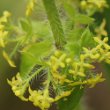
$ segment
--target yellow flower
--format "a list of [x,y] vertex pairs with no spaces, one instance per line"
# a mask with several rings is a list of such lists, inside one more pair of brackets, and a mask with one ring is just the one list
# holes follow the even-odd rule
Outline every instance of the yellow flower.
[[25,83],[22,79],[19,73],[15,76],[17,77],[13,77],[12,80],[12,81],[7,80],[9,85],[11,86],[14,93],[14,94],[22,100],[24,101],[28,101],[28,99],[24,97],[24,94],[26,89],[28,85],[28,84]]
[[84,70],[88,69],[92,69],[95,67],[93,65],[85,62],[85,60],[87,56],[85,58],[85,55],[81,54],[80,56],[80,60],[78,61],[74,61],[72,67],[73,68],[69,70],[69,73],[73,74],[73,77],[79,76],[82,77],[86,77],[86,73],[85,75],[86,71]]
[[92,49],[88,49],[83,47],[83,50],[85,54],[84,55],[86,59],[88,58],[92,60],[98,61],[99,62],[104,61],[110,64],[109,60],[110,62],[110,47],[107,43],[108,41],[108,37],[105,37],[102,41],[102,39],[98,37],[94,37],[94,40],[97,44],[97,46]]
[[82,9],[88,11],[86,12],[90,12],[90,11],[95,9],[95,11],[98,11],[99,9],[99,11],[105,8],[106,7],[108,7],[106,0],[82,0],[80,3],[80,5]]
[[62,84],[72,82],[70,80],[65,77],[67,76],[63,74],[65,73],[59,72],[59,70],[63,70],[67,65],[69,66],[71,64],[72,60],[71,58],[67,57],[67,54],[57,50],[56,52],[55,50],[54,56],[53,54],[50,58],[50,61],[48,62],[49,68],[50,66],[51,73],[55,81],[55,83],[60,83],[62,86]]
[[95,86],[97,83],[102,82],[106,79],[102,78],[102,72],[101,74],[97,74],[94,78],[91,78],[86,81],[87,84],[90,85],[91,88]]
[[87,0],[88,3],[95,5],[100,9],[106,7],[107,7],[107,5],[106,0]]
[[93,87],[98,83],[102,82],[106,79],[102,78],[102,73],[100,74],[98,74],[95,76],[86,80],[73,82],[69,84],[70,86],[75,87],[73,86],[84,85],[89,85],[91,89]]
[[3,28],[5,28],[5,24],[3,23],[7,23],[7,21],[10,15],[10,13],[6,11],[5,10],[2,17],[0,17],[0,47],[5,47],[5,39],[8,34],[8,32]]
[[87,9],[87,1],[83,0],[82,0],[80,4],[82,9]]
[[[59,67],[64,68],[65,66],[65,62],[64,61],[66,57],[66,54],[62,54],[59,56],[57,55],[61,53],[59,52],[60,53],[56,52],[55,52],[55,55],[51,56],[50,60],[51,61],[47,63],[50,64],[50,65],[52,69],[52,71],[57,71],[57,70]],[[54,66],[53,67],[53,65],[54,65]]]
[[11,15],[12,14],[7,11],[5,11],[4,10],[3,15],[4,16],[0,17],[0,25],[2,23],[6,23],[8,19]]
[[61,94],[56,96],[55,99],[55,101],[57,101],[61,99],[62,98],[69,96],[74,89],[73,89],[69,91],[65,91],[61,92]]
[[26,12],[26,16],[30,16],[30,15],[34,9],[35,4],[35,0],[30,0],[29,4],[27,6]]
[[51,105],[54,101],[54,99],[49,96],[49,92],[48,89],[42,90],[44,91],[38,90],[39,91],[35,90],[31,90],[29,87],[29,94],[30,92],[29,101],[33,102],[34,105],[40,108],[42,109],[40,110],[47,110]]
[[104,18],[100,26],[95,29],[96,34],[97,32],[97,36],[99,36],[99,37],[103,35],[103,36],[107,36],[107,31],[105,30],[106,20]]
[[5,47],[5,45],[4,40],[8,33],[7,31],[0,30],[0,45],[1,47]]

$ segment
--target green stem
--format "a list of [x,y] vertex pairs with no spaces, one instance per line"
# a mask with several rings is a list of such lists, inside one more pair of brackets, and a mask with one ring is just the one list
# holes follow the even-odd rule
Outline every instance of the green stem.
[[45,7],[49,22],[50,22],[50,24],[53,34],[55,40],[55,44],[58,49],[62,49],[64,44],[65,44],[65,39],[63,30],[59,15],[55,2],[55,0],[42,0]]
[[17,50],[18,50],[20,46],[20,42],[18,42],[15,47],[11,53],[9,57],[12,58],[15,54]]

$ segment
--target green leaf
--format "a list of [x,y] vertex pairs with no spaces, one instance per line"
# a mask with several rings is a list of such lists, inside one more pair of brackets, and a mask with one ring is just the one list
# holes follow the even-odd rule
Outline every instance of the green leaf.
[[68,42],[65,46],[66,49],[69,54],[70,52],[70,56],[73,56],[78,57],[79,56],[81,52],[83,47],[87,47],[88,48],[89,47],[90,48],[95,46],[95,41],[94,43],[93,35],[90,31],[89,27],[88,26],[85,30],[83,29],[75,29],[70,32],[70,34],[68,34],[68,39],[67,37]]
[[82,95],[83,95],[83,91],[85,90],[79,88],[78,86],[77,88],[75,88],[71,95],[67,97],[67,100],[61,99],[58,103],[58,107],[59,109],[57,110],[74,110],[75,108],[78,104],[80,100]]
[[48,41],[44,41],[42,42],[41,42],[33,44],[26,48],[25,52],[22,53],[21,61],[20,70],[21,76],[24,77],[28,75],[26,74],[30,74],[29,73],[36,64],[41,65],[44,63],[42,62],[44,57],[46,57],[50,52],[52,48],[52,44]]
[[80,43],[81,36],[84,30],[83,29],[79,29],[75,28],[77,29],[71,30],[71,32],[66,36],[68,36],[67,41],[68,39],[68,42],[65,46],[66,49],[69,54],[70,52],[70,56],[72,57],[75,56],[73,57],[78,57],[80,54],[82,46],[81,48],[81,41]]
[[20,22],[22,28],[25,32],[30,33],[32,32],[32,27],[31,23],[27,20],[25,19],[21,19]]
[[93,23],[94,19],[86,15],[80,14],[75,14],[77,15],[73,18],[74,22],[81,24],[89,24]]
[[67,51],[70,55],[71,57],[75,56],[74,57],[76,56],[77,58],[80,54],[81,48],[81,46],[79,42],[72,42],[74,43],[70,43],[65,46],[65,47]]
[[21,62],[20,69],[20,73],[22,77],[23,78],[27,77],[27,76],[34,66],[35,66],[36,62],[35,60],[37,60],[35,58],[28,54],[24,53],[23,53],[21,57]]
[[93,47],[95,44],[93,37],[93,35],[90,31],[88,27],[87,27],[81,36],[80,43],[81,41],[81,46],[84,47]]
[[51,35],[52,37],[52,32],[51,34],[50,29],[51,29],[49,24],[46,20],[45,22],[43,21],[44,22],[40,21],[36,21],[38,22],[33,21],[32,24],[33,28],[33,32],[36,34],[35,37],[40,38],[46,39],[50,39],[51,38],[52,39]]
[[79,41],[84,30],[85,29],[76,28],[70,31],[69,32],[67,36],[67,40],[70,40],[68,41],[72,43],[73,42],[78,42]]
[[69,3],[64,1],[62,1],[64,8],[69,16],[69,17],[73,18],[77,12],[76,11],[74,7]]

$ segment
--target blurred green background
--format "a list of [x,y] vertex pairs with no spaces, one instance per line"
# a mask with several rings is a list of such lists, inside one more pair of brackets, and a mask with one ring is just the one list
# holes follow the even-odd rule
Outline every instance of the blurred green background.
[[[110,66],[108,65],[97,65],[97,68],[100,70],[104,71],[105,74],[104,75],[108,80],[102,83],[97,85],[95,88],[89,89],[86,90],[85,93],[84,97],[83,97],[81,102],[84,107],[79,108],[77,109],[84,110],[110,110],[110,81],[109,83],[110,77]],[[16,97],[15,97],[10,88],[8,84],[7,83],[6,79],[9,78],[9,79],[15,74],[17,70],[15,70],[11,68],[11,70],[7,63],[7,62],[4,61],[1,54],[1,49],[0,52],[0,110],[38,110],[38,109],[34,107],[31,103],[23,102]],[[18,21],[16,20],[24,16],[25,11],[26,7],[26,0],[0,0],[0,16],[2,15],[3,11],[7,10],[11,12],[12,13],[12,17],[14,21]],[[103,18],[106,18],[107,23],[106,28],[108,32],[109,37],[110,35],[110,8],[106,9],[105,10],[103,13],[97,13],[93,16],[96,18],[96,21],[95,21],[97,24],[101,22]],[[54,107],[50,110],[54,110],[55,109]],[[110,0],[108,0],[109,5],[110,4]],[[106,72],[104,69],[101,68],[106,68]]]
[[18,0],[20,1],[16,0],[0,0],[0,16],[4,10],[7,10],[13,13],[13,16],[17,18],[18,17],[22,16],[23,15],[25,10],[24,11],[25,7],[26,0]]

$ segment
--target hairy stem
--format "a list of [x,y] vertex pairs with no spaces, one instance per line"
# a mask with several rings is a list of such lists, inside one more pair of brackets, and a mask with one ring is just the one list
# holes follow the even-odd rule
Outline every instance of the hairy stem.
[[58,49],[62,49],[64,44],[65,44],[65,39],[63,30],[62,25],[60,20],[59,15],[55,2],[55,0],[42,0],[45,7],[49,22],[50,22],[50,24],[53,34],[55,40],[55,44]]

